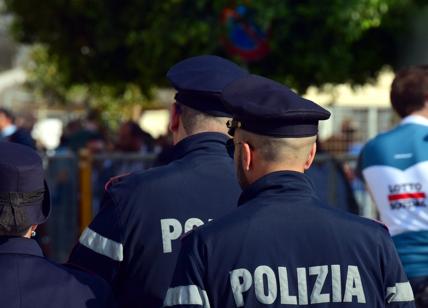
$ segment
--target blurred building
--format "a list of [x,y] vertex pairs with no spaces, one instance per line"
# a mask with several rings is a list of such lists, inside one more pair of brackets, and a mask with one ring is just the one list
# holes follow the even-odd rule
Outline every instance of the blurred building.
[[319,103],[328,109],[332,112],[331,120],[320,123],[320,140],[327,140],[342,133],[344,125],[352,120],[352,124],[356,129],[352,142],[357,143],[363,143],[377,134],[390,128],[394,123],[397,120],[390,106],[389,93],[391,84],[394,76],[393,72],[389,70],[385,70],[380,74],[378,79],[375,83],[362,86],[354,87],[345,84],[332,87],[327,87],[324,91],[311,86],[304,97]]

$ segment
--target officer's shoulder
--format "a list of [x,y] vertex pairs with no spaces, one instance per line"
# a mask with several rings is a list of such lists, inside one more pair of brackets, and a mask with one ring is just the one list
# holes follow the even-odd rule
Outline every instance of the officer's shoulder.
[[106,183],[104,187],[105,191],[107,191],[115,185],[116,185],[124,181],[126,178],[127,177],[131,175],[131,173],[127,173],[119,175],[110,178]]
[[209,222],[197,228],[190,233],[201,238],[205,241],[209,241],[209,239],[223,238],[231,234],[235,234],[238,230],[242,230],[247,222],[251,221],[254,217],[254,213],[243,207],[238,207],[232,211],[227,214]]
[[328,207],[330,206],[325,206],[322,208],[330,213],[328,214],[337,218],[335,219],[342,221],[344,226],[351,229],[355,229],[356,232],[361,231],[368,232],[369,235],[370,232],[381,231],[382,233],[386,231],[387,233],[389,232],[387,226],[381,222],[370,218],[362,217],[358,215],[351,213],[347,212],[344,210]]
[[365,228],[369,228],[374,230],[378,230],[385,231],[389,232],[389,231],[386,225],[379,221],[369,218],[361,217],[357,215],[353,214],[347,213],[350,217],[351,216],[353,221],[355,221],[355,223],[360,225],[364,227]]
[[106,186],[106,191],[113,193],[129,193],[135,191],[137,188],[139,193],[144,192],[148,187],[162,183],[163,187],[169,183],[168,179],[173,178],[178,178],[181,172],[177,172],[177,168],[179,168],[179,164],[175,162],[172,162],[167,165],[163,166],[155,167],[121,176],[112,179],[110,184]]
[[79,284],[90,286],[92,290],[93,290],[97,293],[102,293],[106,294],[111,292],[111,288],[109,284],[102,278],[94,273],[91,272],[72,264],[57,264],[51,261],[52,264],[58,268],[58,270],[62,270],[66,272],[69,277],[73,277],[68,281],[74,280]]
[[95,293],[102,294],[108,294],[111,292],[111,288],[107,282],[100,277],[94,274],[78,268],[78,267],[67,264],[60,264],[45,258],[38,258],[37,264],[35,268],[43,272],[44,276],[53,284],[71,288],[78,292],[79,287],[84,288],[90,287]]

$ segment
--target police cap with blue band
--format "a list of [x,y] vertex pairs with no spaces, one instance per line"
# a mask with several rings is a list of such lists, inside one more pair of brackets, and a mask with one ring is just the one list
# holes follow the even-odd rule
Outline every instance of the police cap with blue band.
[[219,117],[230,117],[231,115],[224,106],[221,99],[221,93],[225,86],[239,78],[248,75],[247,71],[235,64],[221,57],[212,55],[203,55],[186,59],[174,65],[167,73],[168,79],[177,91],[175,98],[177,102],[202,112]]
[[301,97],[284,85],[269,79],[255,75],[248,75],[229,84],[222,92],[222,98],[226,107],[233,113],[233,120],[228,123],[230,129],[229,132],[232,136],[236,128],[241,128],[247,131],[262,135],[283,138],[295,138],[313,136],[317,135],[318,131],[318,120],[327,120],[330,116],[330,112],[311,101]]

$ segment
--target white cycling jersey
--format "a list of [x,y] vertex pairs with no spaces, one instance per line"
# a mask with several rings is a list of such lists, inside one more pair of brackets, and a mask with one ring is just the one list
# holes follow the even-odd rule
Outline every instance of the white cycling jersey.
[[428,230],[428,204],[427,200],[428,190],[428,119],[421,116],[412,115],[403,119],[400,125],[390,131],[379,135],[367,143],[362,151],[360,159],[360,168],[378,209],[382,220],[388,227],[392,236],[406,232]]

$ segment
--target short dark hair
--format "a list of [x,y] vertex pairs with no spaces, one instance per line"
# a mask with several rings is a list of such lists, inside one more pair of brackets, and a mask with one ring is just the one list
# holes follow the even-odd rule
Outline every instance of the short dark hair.
[[391,88],[390,97],[393,109],[398,113],[400,117],[405,117],[423,108],[428,98],[428,65],[422,65],[420,66],[414,66],[402,69],[403,70],[398,71],[393,81]]

